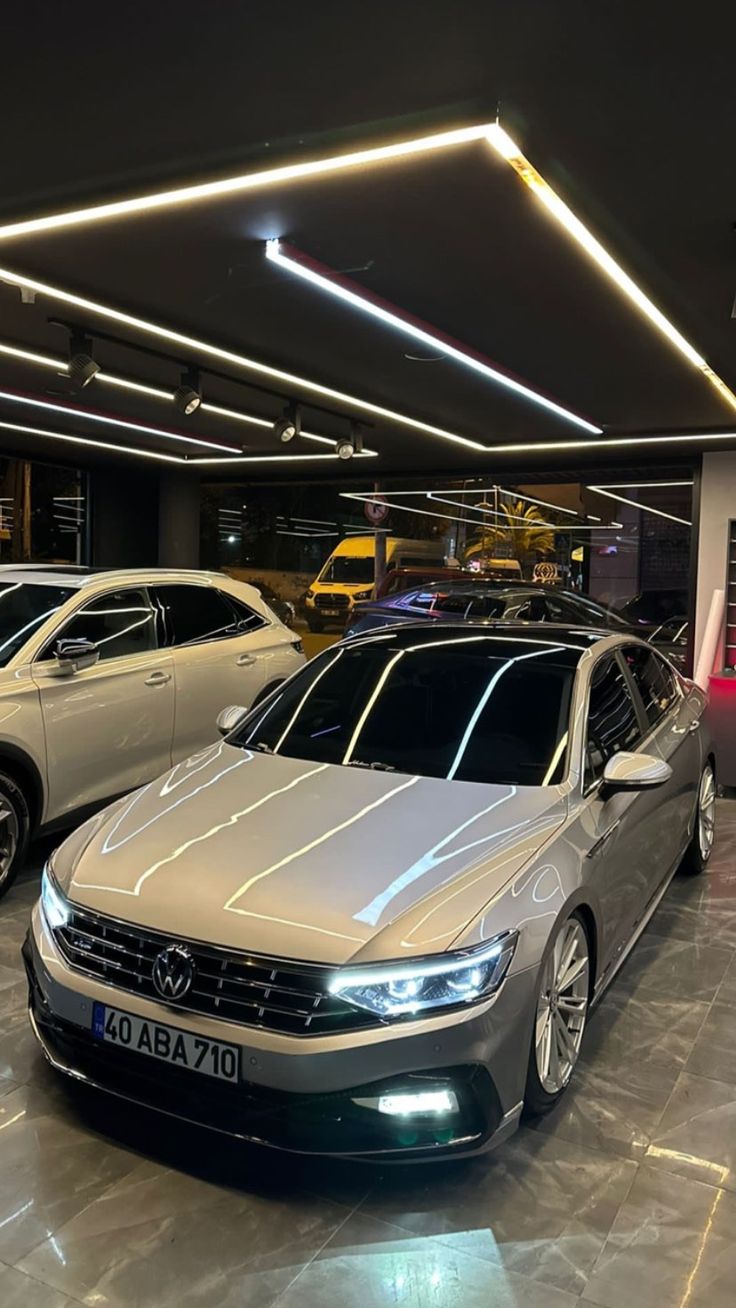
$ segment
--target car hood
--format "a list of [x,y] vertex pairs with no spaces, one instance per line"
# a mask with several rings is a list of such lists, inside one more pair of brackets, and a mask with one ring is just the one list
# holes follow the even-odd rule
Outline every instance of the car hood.
[[269,955],[330,963],[408,956],[445,949],[565,819],[566,802],[558,789],[475,784],[350,768],[255,753],[222,742],[172,769],[166,776],[117,802],[75,832],[57,852],[54,868],[62,889],[79,905],[162,932]]

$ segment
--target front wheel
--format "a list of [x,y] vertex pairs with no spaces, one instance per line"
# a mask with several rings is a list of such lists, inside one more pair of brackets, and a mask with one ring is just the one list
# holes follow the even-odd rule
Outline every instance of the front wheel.
[[541,1114],[550,1110],[560,1098],[569,1082],[578,1059],[588,1012],[590,988],[590,953],[586,928],[581,918],[574,912],[559,928],[540,970],[540,979],[525,1091],[525,1108],[533,1114]]
[[692,875],[699,875],[703,873],[710,858],[715,840],[716,794],[715,778],[712,763],[706,762],[700,778],[693,834],[683,859],[682,866],[683,870]]
[[14,780],[5,774],[0,773],[0,898],[7,893],[24,861],[30,833],[30,815],[28,805],[23,793]]

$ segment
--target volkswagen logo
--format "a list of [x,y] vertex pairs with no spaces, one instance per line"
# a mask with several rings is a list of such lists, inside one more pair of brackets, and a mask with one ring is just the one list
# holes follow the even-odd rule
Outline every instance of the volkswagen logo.
[[154,960],[152,972],[154,987],[163,999],[171,1001],[181,1000],[188,992],[193,982],[195,969],[193,957],[185,946],[171,944],[162,950]]

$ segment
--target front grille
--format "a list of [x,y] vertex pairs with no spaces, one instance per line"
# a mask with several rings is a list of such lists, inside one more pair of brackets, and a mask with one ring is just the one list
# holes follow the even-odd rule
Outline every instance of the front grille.
[[193,985],[182,1001],[175,1004],[179,1009],[253,1027],[300,1036],[328,1035],[378,1025],[375,1016],[351,1006],[329,992],[327,969],[231,951],[165,936],[73,907],[67,924],[53,933],[68,966],[94,976],[108,985],[161,1002],[152,979],[153,964],[160,950],[170,943],[185,943],[194,960],[195,972]]
[[349,596],[343,593],[328,593],[320,592],[315,597],[315,606],[323,608],[347,608],[349,604]]

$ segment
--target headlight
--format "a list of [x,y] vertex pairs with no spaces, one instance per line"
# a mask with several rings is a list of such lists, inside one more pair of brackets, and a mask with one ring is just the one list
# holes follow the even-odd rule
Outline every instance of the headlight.
[[67,923],[69,916],[69,907],[68,903],[52,879],[51,866],[51,860],[49,860],[43,870],[41,888],[41,903],[44,916],[49,927],[53,930],[59,929]]
[[372,589],[365,590],[354,593],[353,599],[357,601],[367,600],[371,598],[372,593]]
[[362,969],[346,969],[332,977],[329,990],[350,1003],[384,1018],[393,1018],[477,1002],[495,992],[500,986],[507,972],[516,947],[518,933],[514,931],[500,935],[479,947],[443,957],[432,957],[410,964],[380,964]]
[[315,593],[312,589],[308,589],[306,593],[306,599],[310,600],[314,598]]

